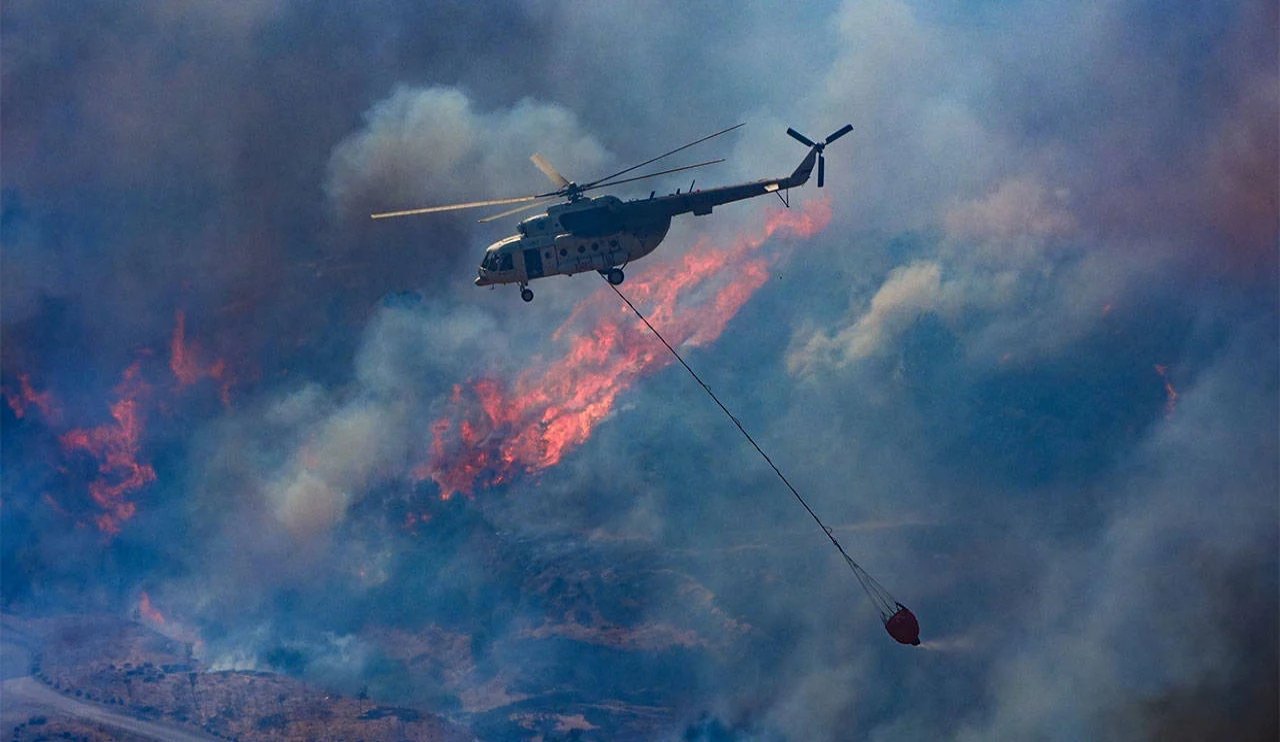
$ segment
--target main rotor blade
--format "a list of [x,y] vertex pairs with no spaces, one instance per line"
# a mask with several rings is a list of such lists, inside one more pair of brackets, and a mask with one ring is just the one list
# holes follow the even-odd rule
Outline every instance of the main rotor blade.
[[601,184],[588,186],[579,190],[584,191],[597,188],[609,187],[625,183],[641,180],[658,176],[692,169],[723,162],[724,158],[718,159],[649,174]]
[[832,134],[825,140],[824,144],[829,144],[844,135],[850,132],[853,128],[851,124],[847,124]]
[[820,188],[824,187],[825,173],[825,157],[820,153],[818,159],[818,164],[817,187]]
[[788,128],[786,133],[807,146],[812,147],[816,146],[816,143],[812,141],[792,128]]
[[504,211],[500,213],[487,216],[478,220],[479,223],[487,223],[528,210],[543,206],[549,199],[541,199],[532,203],[526,204]]
[[380,219],[421,214],[434,213],[473,208],[527,202],[553,194],[534,195],[454,204],[371,214],[371,219]]
[[639,164],[625,169],[608,176],[590,182],[581,187],[585,189],[602,185],[614,178],[640,168],[700,143],[734,130],[744,126],[745,122],[732,126],[677,148]]
[[570,181],[561,174],[539,153],[535,153],[530,158],[531,160],[540,171],[559,188],[563,189],[569,185]]

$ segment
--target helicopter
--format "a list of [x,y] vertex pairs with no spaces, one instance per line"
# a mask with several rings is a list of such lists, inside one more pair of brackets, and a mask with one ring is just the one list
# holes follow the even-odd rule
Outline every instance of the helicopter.
[[786,133],[810,149],[791,175],[701,190],[690,190],[659,197],[652,190],[649,197],[624,201],[612,195],[587,196],[585,192],[724,162],[718,159],[618,180],[622,176],[745,125],[740,123],[605,177],[581,185],[566,178],[538,153],[531,156],[532,163],[557,187],[547,193],[370,214],[373,220],[512,204],[522,205],[478,220],[483,224],[560,200],[564,201],[549,206],[544,214],[526,218],[517,224],[517,233],[488,246],[474,282],[478,286],[516,283],[525,302],[534,299],[528,282],[542,277],[597,271],[616,287],[623,282],[625,265],[649,254],[665,239],[672,217],[689,212],[697,216],[710,214],[715,206],[774,192],[789,207],[788,190],[806,183],[817,163],[817,187],[824,186],[824,148],[853,129],[849,123],[818,143],[789,127]]

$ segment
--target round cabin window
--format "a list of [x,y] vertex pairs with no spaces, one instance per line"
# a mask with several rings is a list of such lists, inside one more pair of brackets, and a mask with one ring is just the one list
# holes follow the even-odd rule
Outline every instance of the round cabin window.
[[567,249],[563,248],[561,248],[559,252],[559,253],[562,257],[567,256]]
[[578,251],[580,254],[584,253],[586,249],[584,245],[579,245],[578,247]]

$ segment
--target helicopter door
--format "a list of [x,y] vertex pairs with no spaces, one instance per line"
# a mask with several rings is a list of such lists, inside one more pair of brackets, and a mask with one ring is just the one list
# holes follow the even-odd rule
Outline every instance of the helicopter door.
[[543,267],[541,253],[539,249],[527,249],[523,251],[526,272],[529,279],[541,277],[545,275]]

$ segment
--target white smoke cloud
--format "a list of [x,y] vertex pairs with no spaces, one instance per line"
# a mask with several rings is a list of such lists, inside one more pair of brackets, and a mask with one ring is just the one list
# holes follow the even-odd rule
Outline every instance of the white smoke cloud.
[[361,398],[341,406],[321,421],[314,431],[305,435],[300,449],[294,453],[286,473],[266,489],[278,518],[292,532],[303,535],[326,530],[344,516],[348,504],[381,478],[396,475],[398,465],[401,469],[412,446],[412,428],[406,424],[404,407],[387,400]]
[[[1015,349],[1025,356],[1050,352],[1072,341],[1102,318],[1102,307],[1119,291],[1131,270],[1132,257],[1100,255],[1069,246],[1079,227],[1062,189],[1050,189],[1036,177],[1022,176],[1000,181],[987,195],[942,206],[937,218],[945,236],[933,257],[891,269],[869,301],[848,313],[835,327],[797,332],[787,364],[793,374],[807,376],[825,369],[842,369],[892,350],[893,341],[922,314],[935,313],[964,336],[969,354],[988,363]],[[1055,293],[1045,296],[1044,286],[1055,286]]]
[[806,375],[824,366],[844,367],[880,352],[903,329],[922,313],[935,311],[945,303],[941,265],[932,261],[921,261],[893,270],[871,300],[867,310],[846,326],[832,333],[817,331],[798,349],[788,355],[788,366],[792,373]]
[[1002,181],[994,191],[984,198],[958,203],[943,214],[942,221],[948,235],[955,239],[980,241],[1034,239],[1068,236],[1076,229],[1076,220],[1064,205],[1067,193],[1063,188],[1052,192],[1037,178],[1019,177]]
[[542,153],[567,179],[583,181],[604,175],[609,156],[602,145],[584,131],[574,114],[561,106],[525,98],[508,108],[490,112],[478,112],[468,94],[454,87],[399,87],[365,114],[365,127],[334,147],[325,189],[338,213],[351,214],[369,209],[389,209],[521,195],[554,190],[528,160],[534,152]]

